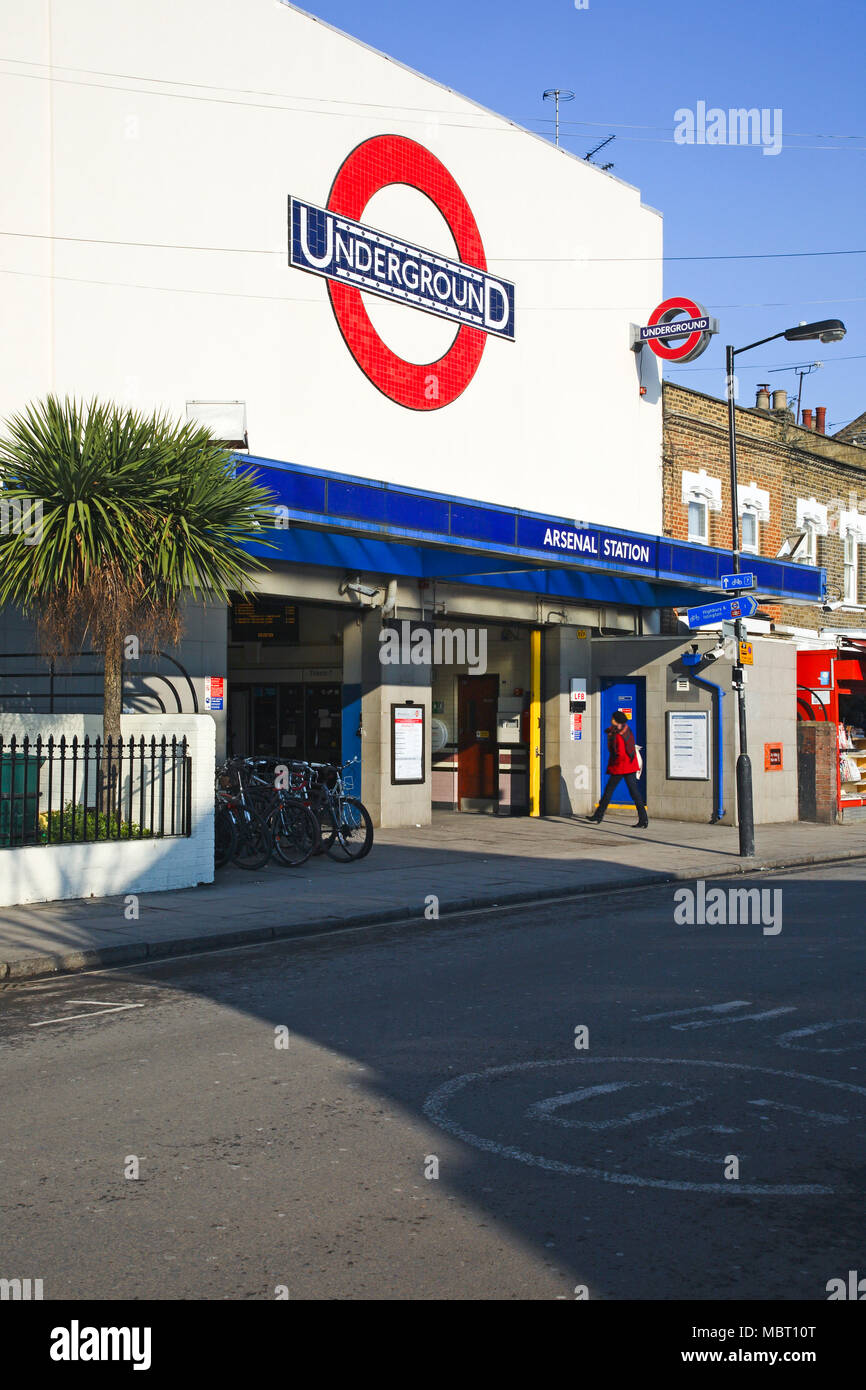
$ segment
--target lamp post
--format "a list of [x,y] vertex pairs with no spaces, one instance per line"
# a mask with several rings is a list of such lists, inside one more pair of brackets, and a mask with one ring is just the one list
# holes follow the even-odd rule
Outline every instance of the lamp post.
[[[729,424],[729,442],[732,519],[732,557],[734,573],[740,573],[740,535],[737,478],[735,400],[734,393],[734,374],[735,358],[757,347],[780,338],[795,342],[818,339],[824,343],[839,341],[846,335],[845,325],[839,320],[826,320],[807,324],[802,324],[737,349],[730,345],[726,347],[726,382]],[[735,621],[735,638],[737,645],[737,658],[734,670],[734,688],[737,692],[739,733],[739,750],[736,766],[736,781],[740,856],[747,857],[754,856],[754,816],[751,766],[747,744],[747,725],[743,668],[740,662],[740,644],[743,638],[742,618]]]

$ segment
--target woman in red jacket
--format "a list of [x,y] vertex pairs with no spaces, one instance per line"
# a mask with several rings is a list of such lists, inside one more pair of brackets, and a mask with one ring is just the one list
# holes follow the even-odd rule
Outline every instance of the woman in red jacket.
[[613,714],[611,725],[606,732],[608,743],[609,758],[607,770],[608,778],[603,795],[596,811],[588,820],[596,824],[601,823],[612,796],[621,779],[623,777],[638,813],[638,821],[634,828],[647,828],[648,820],[645,804],[641,795],[637,779],[641,770],[634,739],[626,716],[620,709]]

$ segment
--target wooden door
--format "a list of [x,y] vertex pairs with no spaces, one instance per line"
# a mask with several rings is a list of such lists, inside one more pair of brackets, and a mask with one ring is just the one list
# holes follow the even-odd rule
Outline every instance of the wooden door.
[[495,799],[497,795],[497,758],[496,725],[499,680],[497,675],[460,676],[458,686],[458,798]]

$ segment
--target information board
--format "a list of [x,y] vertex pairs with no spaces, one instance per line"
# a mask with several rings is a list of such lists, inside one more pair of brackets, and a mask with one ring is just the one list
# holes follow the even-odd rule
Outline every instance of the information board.
[[709,714],[705,711],[678,711],[668,710],[667,715],[667,780],[709,780]]
[[236,595],[232,601],[230,619],[232,642],[266,642],[270,644],[297,644],[299,639],[297,605],[275,598],[257,596],[248,600]]
[[425,779],[424,752],[425,744],[425,708],[420,705],[394,703],[392,707],[392,784],[424,783]]
[[224,710],[225,690],[225,677],[205,677],[205,712],[220,712]]

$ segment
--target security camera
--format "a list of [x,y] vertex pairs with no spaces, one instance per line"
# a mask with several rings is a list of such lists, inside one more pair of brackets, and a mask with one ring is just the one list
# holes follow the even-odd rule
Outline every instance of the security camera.
[[822,612],[825,614],[829,614],[837,610],[843,606],[843,600],[839,600],[837,601],[826,601],[822,606]]
[[352,580],[346,578],[341,582],[339,590],[341,595],[351,594],[355,599],[366,598],[373,598],[380,591],[378,587],[368,585],[361,583],[359,578]]
[[714,662],[724,656],[725,652],[725,642],[722,640],[718,642],[714,648],[704,653],[704,660],[710,662]]

